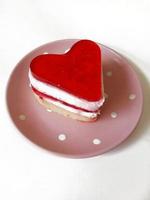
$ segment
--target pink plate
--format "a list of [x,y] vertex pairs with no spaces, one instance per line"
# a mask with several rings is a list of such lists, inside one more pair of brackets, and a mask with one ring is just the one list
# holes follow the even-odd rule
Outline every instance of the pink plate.
[[103,62],[104,80],[104,85],[106,96],[106,101],[99,118],[96,122],[88,123],[79,122],[48,111],[38,103],[32,94],[31,89],[29,86],[28,71],[30,61],[37,55],[45,53],[64,53],[71,45],[78,40],[61,40],[46,44],[32,51],[21,60],[15,68],[9,80],[7,91],[7,101],[8,107],[12,120],[20,131],[22,133],[30,140],[36,144],[48,150],[68,157],[77,158],[89,157],[98,155],[110,150],[125,140],[132,132],[139,120],[142,111],[143,103],[143,98],[141,86],[137,76],[130,63],[123,57],[108,47],[101,45]]

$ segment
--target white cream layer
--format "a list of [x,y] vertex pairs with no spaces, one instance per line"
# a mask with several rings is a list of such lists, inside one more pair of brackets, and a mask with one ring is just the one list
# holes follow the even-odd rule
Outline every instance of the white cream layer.
[[50,103],[54,104],[54,105],[66,110],[71,112],[85,117],[92,118],[92,119],[96,117],[97,117],[97,113],[87,112],[73,108],[63,104],[61,102],[52,100],[48,98],[44,98],[46,97],[42,98],[47,102]]
[[42,82],[33,77],[33,76],[30,70],[29,71],[29,77],[31,85],[40,92],[53,97],[57,99],[65,102],[71,105],[77,106],[77,107],[85,109],[89,111],[95,111],[99,109],[103,104],[104,102],[104,98],[98,101],[93,102],[82,99],[68,93],[58,88],[48,84]]

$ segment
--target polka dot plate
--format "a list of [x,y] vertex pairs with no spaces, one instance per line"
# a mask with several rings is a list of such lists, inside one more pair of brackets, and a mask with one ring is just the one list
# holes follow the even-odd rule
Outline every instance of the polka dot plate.
[[11,118],[16,126],[24,136],[39,146],[47,150],[67,157],[76,158],[81,158],[99,155],[114,148],[126,139],[132,132],[136,126],[142,113],[143,101],[142,89],[136,73],[132,68],[132,64],[119,54],[113,50],[105,46],[101,45],[102,51],[102,57],[104,77],[104,87],[106,99],[104,106],[102,108],[100,118],[95,122],[89,123],[76,121],[62,116],[45,109],[37,102],[32,93],[29,83],[28,72],[30,61],[36,56],[40,54],[53,53],[61,54],[67,51],[77,40],[70,39],[68,40],[60,40],[46,44],[34,50],[24,57],[17,65],[13,71],[10,78],[7,89],[7,100],[8,108]]

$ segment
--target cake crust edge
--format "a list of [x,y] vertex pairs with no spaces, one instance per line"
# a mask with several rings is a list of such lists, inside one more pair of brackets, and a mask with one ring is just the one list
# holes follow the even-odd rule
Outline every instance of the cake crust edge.
[[47,101],[45,100],[47,99],[41,98],[36,94],[34,92],[34,95],[37,101],[43,106],[47,109],[48,109],[54,112],[62,115],[66,117],[70,117],[69,118],[84,122],[92,122],[97,120],[98,116],[98,114],[94,117],[88,117],[81,115],[77,113],[74,113],[70,111],[66,110],[65,109],[55,105],[54,104]]

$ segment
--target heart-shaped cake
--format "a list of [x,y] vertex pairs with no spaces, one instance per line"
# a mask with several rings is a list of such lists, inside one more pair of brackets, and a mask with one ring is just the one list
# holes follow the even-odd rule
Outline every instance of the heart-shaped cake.
[[103,82],[101,58],[101,50],[99,46],[95,42],[88,40],[80,40],[72,46],[68,52],[63,54],[46,54],[40,55],[36,57],[32,60],[30,64],[29,77],[31,83],[32,89],[35,95],[38,99],[40,103],[50,110],[57,112],[69,117],[83,121],[92,121],[96,119],[100,108],[104,102]]

